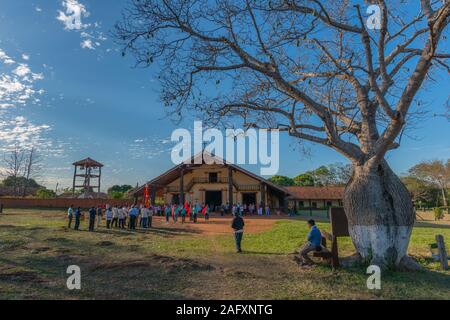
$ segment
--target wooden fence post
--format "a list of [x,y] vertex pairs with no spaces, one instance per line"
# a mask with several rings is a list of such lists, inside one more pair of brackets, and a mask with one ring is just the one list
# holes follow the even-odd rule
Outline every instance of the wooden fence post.
[[438,247],[440,263],[441,267],[443,270],[447,270],[449,266],[448,265],[448,261],[447,254],[445,246],[444,239],[443,235],[436,235],[436,242]]

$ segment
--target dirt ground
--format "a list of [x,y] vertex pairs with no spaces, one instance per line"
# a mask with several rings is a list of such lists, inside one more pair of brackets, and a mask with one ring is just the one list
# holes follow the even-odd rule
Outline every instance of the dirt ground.
[[[197,223],[190,222],[187,216],[185,224],[181,224],[181,218],[175,224],[171,218],[170,223],[166,223],[165,217],[154,216],[152,226],[158,228],[178,229],[182,228],[195,235],[199,235],[203,236],[206,235],[211,236],[229,234],[232,232],[231,225],[232,220],[231,217],[212,216],[207,222],[203,217],[198,218]],[[276,218],[244,217],[246,233],[258,233],[263,232],[272,228],[277,219]]]

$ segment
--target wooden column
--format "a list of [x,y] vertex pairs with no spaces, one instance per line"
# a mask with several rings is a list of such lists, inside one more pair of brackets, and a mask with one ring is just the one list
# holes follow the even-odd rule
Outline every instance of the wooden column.
[[179,198],[180,204],[184,204],[184,167],[181,168],[180,183]]
[[75,165],[74,173],[73,182],[73,197],[75,194],[76,178],[77,172],[77,166]]
[[100,193],[101,185],[101,167],[99,167],[99,171],[98,184],[98,193]]
[[151,189],[150,202],[152,206],[155,205],[155,200],[156,192],[155,188],[153,188]]
[[261,182],[260,186],[261,192],[261,205],[263,209],[263,213],[264,212],[266,204],[266,191],[265,184]]
[[287,200],[287,195],[284,195],[283,198],[283,203],[284,211],[285,213],[289,213],[288,206],[289,208],[288,198]]
[[231,214],[231,209],[233,205],[233,181],[232,172],[232,168],[230,165],[228,168],[228,200],[230,211]]

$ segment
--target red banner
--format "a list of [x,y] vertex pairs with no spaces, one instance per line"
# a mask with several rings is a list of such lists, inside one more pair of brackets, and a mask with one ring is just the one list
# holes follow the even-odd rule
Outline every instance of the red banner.
[[145,206],[147,209],[149,206],[149,188],[147,184],[146,184],[144,188],[144,192]]

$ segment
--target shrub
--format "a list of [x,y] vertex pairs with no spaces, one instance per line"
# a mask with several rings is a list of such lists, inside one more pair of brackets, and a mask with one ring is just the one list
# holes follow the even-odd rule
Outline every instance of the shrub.
[[40,188],[36,193],[36,195],[37,197],[42,199],[55,198],[56,195],[54,191],[44,188]]
[[435,208],[434,209],[434,214],[435,220],[440,220],[444,218],[444,212],[442,208],[441,207],[437,207]]

